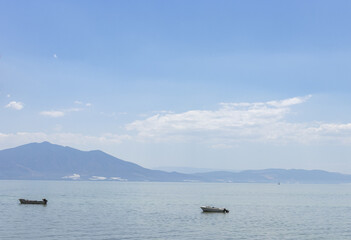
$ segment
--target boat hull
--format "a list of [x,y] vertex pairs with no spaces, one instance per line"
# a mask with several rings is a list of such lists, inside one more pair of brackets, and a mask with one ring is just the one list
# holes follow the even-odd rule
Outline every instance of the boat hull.
[[31,200],[23,199],[19,199],[20,203],[23,204],[40,204],[45,205],[47,204],[47,200],[45,199],[41,200],[43,201]]
[[203,212],[220,213],[227,213],[230,211],[225,208],[219,208],[208,206],[201,206],[203,207],[199,207],[203,210]]

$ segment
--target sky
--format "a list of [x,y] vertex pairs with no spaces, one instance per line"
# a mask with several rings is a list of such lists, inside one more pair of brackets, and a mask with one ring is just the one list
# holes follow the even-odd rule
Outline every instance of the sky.
[[12,148],[26,143],[46,141],[87,151],[98,149],[124,160],[133,162],[147,168],[170,167],[184,167],[237,170],[275,168],[318,169],[351,174],[351,30],[351,2],[347,0],[274,1],[248,0],[191,0],[164,1],[148,0],[117,1],[42,0],[0,0],[0,149]]

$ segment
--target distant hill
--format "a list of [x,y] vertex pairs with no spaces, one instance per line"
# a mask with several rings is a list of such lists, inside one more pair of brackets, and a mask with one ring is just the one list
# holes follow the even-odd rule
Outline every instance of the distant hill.
[[288,170],[284,169],[267,169],[263,170],[249,170],[238,172],[228,172],[222,171],[203,173],[198,173],[193,175],[211,182],[225,182],[248,183],[321,183],[351,183],[351,175],[342,174],[338,173],[330,172],[319,170],[312,170],[292,169]]
[[41,143],[32,143],[13,148],[0,151],[0,179],[35,180],[104,180],[127,181],[150,181],[173,182],[193,181],[206,182],[227,182],[248,183],[252,182],[261,183],[351,183],[351,175],[348,175],[317,170],[298,170],[294,169],[290,170],[280,169],[250,170],[238,172],[220,171],[190,174],[146,169],[136,164],[119,159],[98,150],[90,151],[81,151],[73,148],[52,144],[48,142]]
[[70,179],[91,180],[150,181],[179,181],[188,180],[190,176],[178,173],[171,173],[160,171],[147,169],[133,163],[121,160],[98,150],[92,151],[82,151],[68,147],[52,144],[47,141],[42,143],[32,143],[13,148],[0,151],[0,179],[42,179],[51,180]]
[[204,168],[184,167],[178,167],[165,166],[161,167],[153,168],[154,170],[158,170],[170,172],[177,172],[189,174],[198,173],[203,173],[219,171],[223,171],[238,172],[238,171],[226,169],[222,169]]

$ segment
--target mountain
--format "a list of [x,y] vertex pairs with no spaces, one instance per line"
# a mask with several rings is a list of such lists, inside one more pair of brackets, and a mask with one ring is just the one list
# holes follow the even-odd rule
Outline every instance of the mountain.
[[65,179],[96,180],[110,180],[149,181],[177,181],[190,180],[188,175],[179,173],[171,173],[160,171],[146,169],[136,164],[119,159],[98,150],[90,151],[82,151],[68,147],[52,144],[47,141],[42,143],[32,143],[13,148],[0,151],[0,179],[39,179],[54,180]]
[[351,183],[351,175],[337,173],[324,171],[320,170],[313,170],[291,169],[288,170],[284,169],[266,169],[262,170],[249,170],[238,172],[231,172],[219,171],[215,172],[201,173],[193,174],[193,176],[212,182],[225,182],[248,183],[315,183],[321,184],[324,183]]
[[153,168],[154,170],[158,170],[170,172],[178,172],[187,174],[202,173],[212,172],[219,171],[224,171],[237,172],[239,171],[225,169],[221,169],[205,168],[184,167],[180,167],[164,166],[160,166],[162,167]]
[[81,151],[73,148],[52,144],[48,142],[41,143],[32,143],[13,148],[0,151],[0,179],[53,180],[105,180],[128,181],[150,181],[173,182],[193,181],[208,182],[267,183],[351,183],[351,175],[329,172],[318,170],[279,169],[249,170],[238,172],[221,171],[194,173],[189,174],[146,169],[136,164],[119,159],[98,150],[90,151]]

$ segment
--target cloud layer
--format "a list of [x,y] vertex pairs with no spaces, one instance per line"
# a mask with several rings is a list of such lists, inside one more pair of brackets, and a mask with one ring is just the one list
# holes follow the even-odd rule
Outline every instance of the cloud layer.
[[[305,145],[316,144],[336,144],[351,145],[351,123],[302,122],[290,122],[287,118],[291,113],[294,106],[305,103],[312,96],[305,96],[273,101],[262,102],[220,103],[218,109],[212,110],[192,110],[180,113],[164,111],[142,120],[134,121],[126,125],[127,134],[117,134],[107,133],[96,136],[65,132],[56,133],[32,132],[21,132],[5,134],[0,133],[0,142],[4,148],[31,142],[49,141],[58,144],[76,146],[110,146],[127,142],[171,142],[204,144],[219,149],[227,149],[247,143],[280,144],[301,144]],[[62,111],[46,111],[40,113],[43,115],[53,117],[63,117],[66,113],[81,110],[73,108]]]
[[351,143],[351,123],[344,124],[324,123],[292,123],[285,120],[294,105],[301,104],[307,101],[311,96],[303,97],[297,97],[276,101],[245,103],[221,103],[219,109],[215,110],[193,110],[181,113],[171,113],[157,114],[146,119],[132,122],[126,126],[127,130],[136,131],[139,140],[148,141],[152,140],[159,141],[194,141],[208,143],[216,147],[226,148],[244,142],[258,142],[284,144],[293,142],[306,144],[332,140],[337,140],[346,143]]

